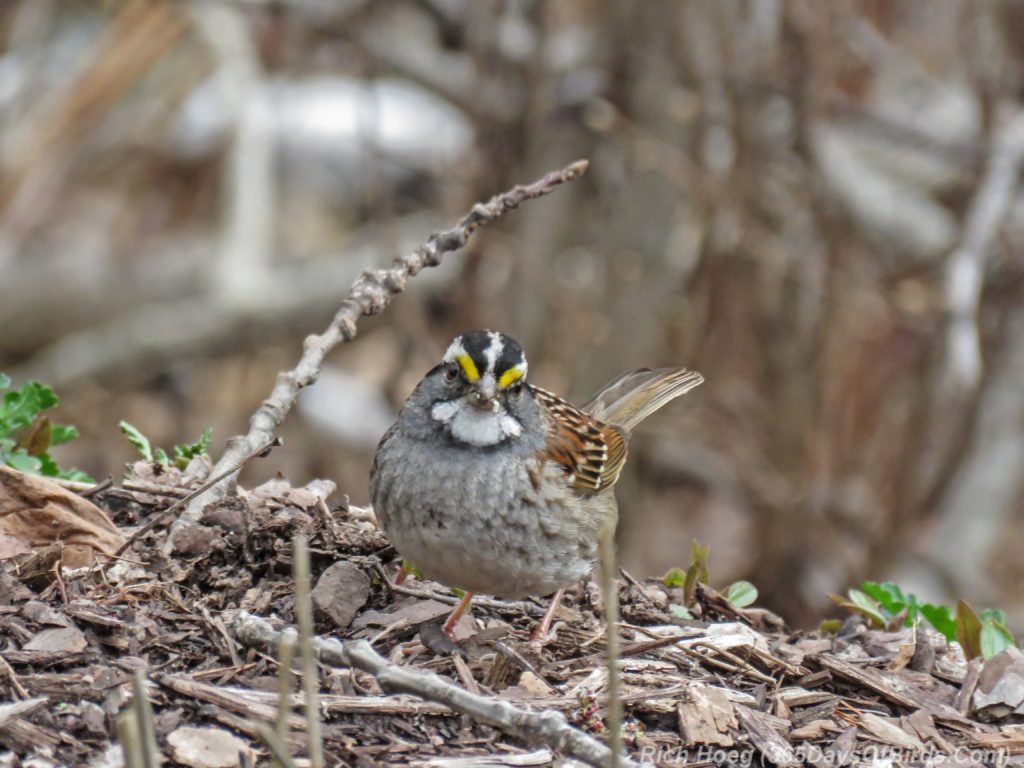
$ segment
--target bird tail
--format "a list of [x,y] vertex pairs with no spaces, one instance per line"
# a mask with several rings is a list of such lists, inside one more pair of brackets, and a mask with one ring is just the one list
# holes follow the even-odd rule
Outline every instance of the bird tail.
[[701,384],[705,380],[700,373],[682,368],[666,368],[657,370],[641,369],[623,374],[607,384],[582,408],[600,420],[620,427],[628,432],[653,413],[672,400]]

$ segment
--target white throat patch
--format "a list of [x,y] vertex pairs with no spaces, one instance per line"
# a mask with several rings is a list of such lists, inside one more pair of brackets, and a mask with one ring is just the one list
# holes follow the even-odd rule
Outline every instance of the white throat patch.
[[482,411],[461,399],[438,403],[432,407],[431,416],[436,421],[448,424],[453,437],[463,442],[480,447],[495,445],[511,437],[515,437],[521,435],[521,427],[518,421],[501,408],[494,411]]

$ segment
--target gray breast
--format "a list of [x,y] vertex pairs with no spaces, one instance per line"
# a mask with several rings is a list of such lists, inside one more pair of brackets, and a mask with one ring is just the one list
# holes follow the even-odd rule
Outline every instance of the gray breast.
[[414,440],[395,429],[381,442],[371,479],[371,493],[378,520],[398,551],[431,578],[451,587],[509,598],[547,594],[583,579],[595,565],[597,535],[602,521],[614,513],[614,499],[610,493],[584,501],[568,489],[562,469],[550,464],[542,470],[547,480],[535,485],[529,471],[538,465],[532,454],[518,455],[511,449],[483,451]]

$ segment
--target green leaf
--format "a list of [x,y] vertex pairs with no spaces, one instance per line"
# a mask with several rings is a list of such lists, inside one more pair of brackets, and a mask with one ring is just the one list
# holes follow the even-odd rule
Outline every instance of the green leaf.
[[969,660],[978,657],[981,653],[980,637],[981,629],[981,623],[976,613],[964,600],[960,600],[957,605],[956,616],[956,638],[963,649],[966,656]]
[[981,612],[979,619],[983,622],[990,620],[1000,624],[1006,624],[1006,615],[1005,611],[998,609],[988,609]]
[[860,590],[851,588],[847,592],[850,601],[868,616],[874,618],[884,625],[886,622],[886,618],[879,609],[879,604],[868,595]]
[[939,606],[926,603],[920,606],[920,612],[932,625],[935,629],[945,636],[950,641],[956,640],[956,621],[950,609],[946,606]]
[[0,373],[0,389],[5,389],[9,388],[11,384],[11,380],[9,376],[1,372]]
[[13,390],[6,393],[0,405],[0,435],[9,436],[16,431],[27,428],[39,413],[56,405],[59,401],[52,389],[37,382],[28,382],[19,390]]
[[855,589],[848,591],[849,599],[835,594],[828,594],[829,599],[849,611],[859,613],[869,619],[875,626],[882,627],[886,626],[888,620],[880,611],[878,606],[868,595]]
[[860,586],[861,590],[872,598],[891,616],[896,616],[907,608],[908,600],[904,595],[900,587],[892,582],[877,583],[865,580]]
[[79,437],[80,435],[79,431],[75,426],[71,425],[51,424],[51,446],[61,445],[71,441]]
[[913,594],[906,594],[906,609],[907,613],[906,622],[906,626],[911,626],[920,614],[922,605],[918,600],[917,596]]
[[688,620],[692,620],[693,616],[690,610],[684,606],[676,604],[670,604],[669,609],[670,613],[675,617]]
[[753,604],[756,600],[758,596],[758,592],[755,586],[749,581],[742,580],[734,583],[728,587],[726,594],[726,599],[736,608],[743,608]]
[[119,424],[120,431],[125,434],[129,442],[136,448],[143,459],[147,461],[153,461],[154,457],[150,442],[138,429],[126,421],[122,420]]
[[176,445],[173,450],[175,459],[187,461],[197,456],[200,456],[208,453],[212,440],[212,427],[205,430],[196,442],[189,444]]
[[1016,644],[1013,635],[1005,625],[990,618],[984,621],[980,630],[979,645],[982,657],[988,659],[997,655],[1007,648]]
[[701,583],[707,583],[709,578],[707,563],[710,547],[700,544],[697,540],[693,540],[691,547],[691,563],[687,571],[683,587],[684,591],[684,604],[691,607],[694,603],[697,585]]
[[465,590],[458,588],[453,587],[451,590],[455,596],[461,600],[467,594]]
[[45,453],[38,457],[41,462],[41,466],[38,471],[38,474],[49,477],[58,477],[60,474],[60,470],[54,459],[47,453]]
[[838,619],[827,619],[820,622],[819,627],[819,632],[823,634],[837,634],[842,627],[842,621]]
[[42,461],[38,458],[30,455],[23,449],[17,449],[7,455],[6,460],[7,465],[19,471],[25,472],[36,473],[42,468]]
[[662,579],[664,586],[671,588],[679,588],[684,586],[686,577],[686,573],[681,569],[677,567],[673,567],[667,572]]
[[58,473],[57,477],[61,479],[87,483],[95,483],[95,480],[88,474],[76,468],[73,468],[69,470],[62,470]]
[[860,584],[860,589],[878,602],[883,602],[887,597],[887,593],[879,583],[870,581],[865,581]]

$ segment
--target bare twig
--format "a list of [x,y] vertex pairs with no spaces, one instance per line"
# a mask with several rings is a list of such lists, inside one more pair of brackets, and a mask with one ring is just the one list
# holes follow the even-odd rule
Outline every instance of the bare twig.
[[118,741],[121,746],[123,764],[128,768],[144,768],[143,746],[139,734],[138,722],[132,709],[123,712],[118,716],[116,724],[116,732]]
[[158,768],[160,763],[152,705],[146,691],[146,681],[145,672],[137,667],[134,672],[132,680],[133,699],[131,713],[135,720],[137,725],[138,748],[141,758],[140,768]]
[[[455,711],[496,727],[510,734],[531,742],[543,744],[591,765],[604,767],[611,765],[612,755],[610,749],[591,736],[571,726],[560,711],[527,712],[505,701],[477,695],[443,681],[435,675],[420,673],[392,665],[364,640],[342,642],[335,639],[316,638],[315,647],[322,662],[336,666],[357,668],[371,674],[385,691],[412,694],[429,701],[442,703]],[[243,611],[238,614],[234,626],[239,641],[248,646],[272,646],[279,641],[281,633],[274,630],[267,621]],[[637,767],[637,762],[624,756],[620,762],[622,766]]]
[[292,685],[292,673],[291,668],[297,639],[294,631],[287,630],[282,633],[278,648],[278,680],[279,684],[277,717],[275,721],[274,731],[282,740],[287,737],[288,729],[288,718],[291,708],[290,700]]
[[608,678],[607,688],[608,692],[607,717],[610,739],[611,755],[610,766],[617,768],[621,765],[623,738],[622,732],[623,716],[621,696],[621,679],[619,667],[620,648],[619,637],[619,605],[616,575],[615,525],[604,526],[599,543],[601,586],[603,597],[606,627],[606,659]]
[[319,676],[316,656],[314,648],[314,631],[310,579],[310,562],[308,545],[304,535],[295,538],[293,573],[295,585],[295,613],[299,627],[299,641],[303,670],[303,686],[307,724],[307,734],[308,754],[311,768],[323,768],[324,762],[319,702]]
[[296,768],[296,763],[290,754],[283,738],[268,725],[260,722],[255,722],[255,728],[260,738],[268,748],[275,763],[283,768]]
[[961,240],[951,254],[946,266],[945,291],[949,320],[944,381],[947,388],[957,391],[971,391],[980,380],[982,364],[977,323],[977,315],[983,280],[983,271],[1014,196],[1021,166],[1024,161],[1024,110],[998,122],[994,130],[990,153],[987,159],[983,177],[966,215]]
[[[300,390],[316,381],[324,358],[335,346],[354,337],[357,332],[356,323],[361,316],[377,314],[387,307],[395,295],[404,291],[409,278],[417,275],[423,268],[440,265],[444,254],[462,248],[477,229],[499,218],[522,203],[546,195],[559,185],[579,178],[587,169],[588,161],[580,160],[527,185],[521,185],[495,196],[486,203],[478,203],[450,229],[432,234],[426,243],[417,250],[397,258],[390,269],[367,270],[356,280],[328,328],[320,335],[306,337],[303,354],[294,369],[279,373],[273,391],[251,418],[248,434],[228,439],[226,450],[213,469],[214,475],[235,466],[240,459],[270,439],[293,405]],[[205,505],[225,496],[230,490],[231,480],[219,483],[200,497],[192,500],[172,529],[166,545],[170,550],[174,535],[187,523],[196,521]]]
[[5,674],[18,697],[22,699],[29,699],[29,694],[22,685],[16,673],[4,657],[0,654],[0,670]]
[[[543,616],[545,608],[527,600],[519,601],[509,601],[475,595],[473,601],[474,608],[487,608],[515,613],[523,613],[529,616]],[[460,599],[449,592],[443,593],[432,589],[411,587],[401,584],[388,583],[388,587],[394,592],[403,595],[433,600],[454,606],[458,604]]]

